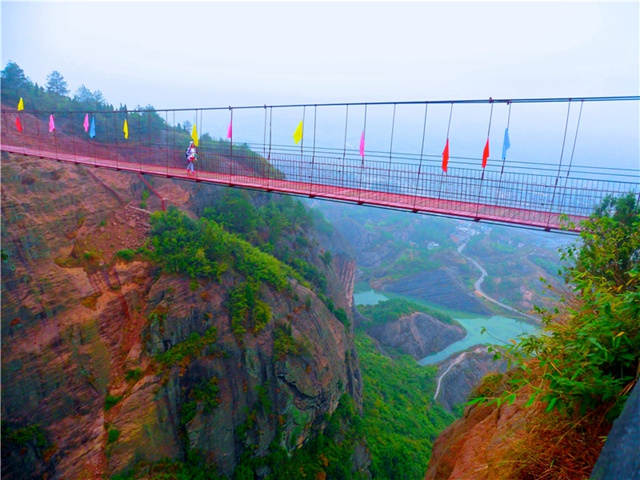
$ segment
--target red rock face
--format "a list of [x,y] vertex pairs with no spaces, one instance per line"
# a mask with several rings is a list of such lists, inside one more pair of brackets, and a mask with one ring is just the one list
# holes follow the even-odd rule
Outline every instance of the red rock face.
[[528,395],[523,400],[514,402],[511,406],[504,404],[497,408],[493,406],[472,406],[466,410],[463,418],[457,421],[441,434],[435,442],[425,480],[466,479],[481,480],[510,479],[512,472],[509,462],[505,462],[513,445],[522,437],[520,430],[527,425],[529,416],[535,414],[533,409],[523,409],[522,405],[526,402]]
[[[273,320],[261,331],[247,334],[242,346],[232,333],[228,307],[229,290],[240,280],[229,273],[218,282],[199,283],[195,289],[186,279],[158,274],[157,268],[140,259],[128,262],[117,261],[113,255],[124,248],[134,249],[144,241],[149,228],[148,215],[126,204],[140,194],[141,184],[134,175],[86,169],[32,158],[2,155],[2,418],[17,427],[39,425],[49,441],[47,448],[27,463],[18,451],[6,455],[3,441],[3,478],[19,478],[46,471],[50,478],[103,478],[131,467],[138,461],[183,458],[187,449],[197,449],[224,474],[231,474],[241,453],[249,448],[261,455],[279,432],[282,446],[291,451],[321,429],[325,414],[333,412],[345,391],[361,402],[360,374],[351,332],[343,326],[311,290],[293,283],[291,293],[282,293],[263,285],[259,295],[270,305]],[[196,334],[203,336],[211,326],[217,329],[216,341],[188,358],[168,366],[159,365],[156,356]],[[352,296],[354,264],[337,262],[344,302]],[[180,203],[189,197],[188,189],[168,180],[157,180],[156,189],[173,193]],[[208,409],[196,392],[208,381],[215,383],[217,405]],[[278,328],[284,328],[296,348],[284,353],[273,347]]]
[[335,271],[341,283],[346,299],[348,310],[350,310],[353,305],[353,291],[355,283],[356,263],[355,259],[343,254],[334,256],[332,263],[333,270]]

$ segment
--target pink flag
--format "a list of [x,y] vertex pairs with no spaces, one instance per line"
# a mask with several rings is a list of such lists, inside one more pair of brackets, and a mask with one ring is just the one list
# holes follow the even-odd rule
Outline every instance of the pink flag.
[[443,155],[442,164],[442,169],[445,173],[447,172],[449,156],[449,139],[447,138],[445,147],[442,154]]
[[232,137],[232,121],[230,121],[227,134],[227,138],[231,139]]
[[84,123],[83,125],[86,133],[87,132],[89,131],[89,117],[87,113],[84,120]]
[[482,159],[482,167],[484,170],[485,166],[486,168],[487,160],[490,154],[489,149],[489,138],[487,138],[486,144],[484,148]]
[[361,157],[364,157],[365,153],[364,154],[365,146],[365,133],[363,129],[361,136],[360,142],[359,151]]
[[49,131],[50,133],[54,131],[55,129],[54,117],[53,114],[51,114],[49,120]]

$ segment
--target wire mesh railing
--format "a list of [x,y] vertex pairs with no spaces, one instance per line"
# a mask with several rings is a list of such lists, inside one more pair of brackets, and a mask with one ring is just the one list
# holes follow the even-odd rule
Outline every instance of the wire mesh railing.
[[[546,157],[540,161],[506,159],[505,148],[501,159],[490,158],[485,167],[480,167],[480,158],[463,154],[450,157],[447,169],[441,154],[433,152],[433,146],[425,150],[428,107],[440,104],[450,105],[449,115],[457,102],[405,102],[425,109],[421,148],[411,152],[398,136],[399,127],[396,122],[396,103],[394,107],[389,150],[363,145],[367,131],[362,130],[359,149],[356,142],[347,142],[349,118],[354,119],[353,104],[234,107],[261,114],[259,124],[252,127],[257,134],[232,137],[239,126],[233,124],[233,108],[228,128],[221,128],[220,120],[210,119],[211,125],[227,132],[227,138],[214,139],[206,130],[209,116],[220,114],[224,109],[64,112],[18,111],[2,107],[2,149],[10,151],[82,164],[225,184],[424,212],[555,229],[562,228],[563,216],[576,223],[589,216],[605,197],[632,193],[640,197],[640,161],[637,151],[630,150],[631,164],[635,160],[638,169],[618,167],[611,162],[607,166],[573,163],[581,117],[569,132],[571,101],[620,102],[638,105],[640,97],[599,97],[594,99],[531,99],[529,103],[557,103],[563,101],[568,104],[560,154],[555,162]],[[313,135],[298,144],[274,133],[273,109],[294,110],[299,114],[300,107],[313,109]],[[346,106],[347,121],[336,116],[329,124],[339,133],[323,142],[316,131],[327,133],[330,129],[315,124],[318,108],[333,108]],[[184,150],[192,138],[199,140],[197,171],[192,177],[186,171]],[[475,105],[483,102],[526,103],[526,100],[466,101]],[[343,145],[337,145],[336,138],[344,138]],[[369,109],[369,125],[374,123]]]

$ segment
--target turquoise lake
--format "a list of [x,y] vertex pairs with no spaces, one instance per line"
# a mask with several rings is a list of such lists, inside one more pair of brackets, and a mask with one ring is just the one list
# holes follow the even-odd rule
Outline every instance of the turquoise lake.
[[[467,331],[467,335],[461,340],[452,344],[444,350],[419,360],[419,364],[426,365],[436,363],[455,353],[465,350],[475,345],[486,344],[499,344],[508,343],[522,334],[535,333],[539,328],[517,319],[501,316],[492,317],[460,318],[454,318]],[[384,295],[373,290],[354,293],[354,304],[359,305],[373,305],[388,299]],[[484,334],[480,333],[484,327],[488,331]]]
[[[510,343],[510,339],[515,339],[520,335],[524,333],[535,333],[539,328],[525,322],[511,318],[500,316],[494,316],[489,318],[487,317],[460,319],[456,319],[467,331],[467,335],[461,340],[452,344],[443,350],[437,353],[426,357],[418,362],[422,365],[433,364],[445,359],[450,355],[466,349],[472,346],[482,344],[499,344]],[[482,334],[481,332],[484,326],[488,332]]]

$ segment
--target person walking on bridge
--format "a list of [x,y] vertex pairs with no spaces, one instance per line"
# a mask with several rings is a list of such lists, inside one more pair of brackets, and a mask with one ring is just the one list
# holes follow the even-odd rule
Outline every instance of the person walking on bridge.
[[194,169],[194,164],[197,160],[196,148],[193,141],[191,141],[190,144],[185,153],[185,156],[188,162],[186,171],[191,174],[195,174]]

